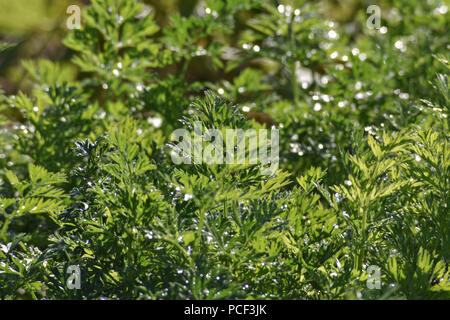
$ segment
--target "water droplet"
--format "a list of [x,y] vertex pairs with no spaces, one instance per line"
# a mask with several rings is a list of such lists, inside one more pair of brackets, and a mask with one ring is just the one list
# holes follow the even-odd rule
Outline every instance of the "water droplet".
[[409,98],[409,94],[407,93],[402,93],[399,95],[400,99],[401,99],[405,100]]
[[342,108],[346,106],[348,103],[347,101],[341,101],[339,102],[338,103],[338,107]]
[[396,48],[401,51],[404,52],[406,51],[406,47],[405,43],[401,40],[397,40],[399,41],[396,41],[394,45],[395,47]]
[[446,14],[448,11],[448,7],[446,5],[442,5],[442,6],[436,8],[433,12],[435,14]]
[[148,123],[152,124],[155,128],[157,128],[161,127],[163,121],[162,118],[157,117],[155,118],[150,117],[148,118],[147,119]]
[[328,37],[331,39],[337,39],[339,36],[337,32],[333,30],[330,30],[328,33]]

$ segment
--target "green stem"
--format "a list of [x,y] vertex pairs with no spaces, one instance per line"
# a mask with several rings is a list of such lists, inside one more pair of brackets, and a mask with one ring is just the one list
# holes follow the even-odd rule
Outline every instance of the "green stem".
[[185,58],[182,68],[181,73],[182,80],[183,79],[185,78],[185,75],[187,71],[187,69],[190,63],[191,59]]
[[0,239],[3,239],[1,240],[6,241],[6,234],[5,236],[8,227],[12,220],[15,216],[17,214],[17,210],[16,210],[8,216],[7,217],[5,220],[4,224],[0,232]]
[[360,236],[361,244],[360,242],[361,247],[357,251],[356,267],[360,272],[362,269],[363,262],[365,258],[366,237],[367,221],[367,210],[366,206],[361,206],[359,210],[363,220],[362,219],[361,238]]
[[196,239],[195,242],[195,247],[197,251],[200,243],[203,226],[204,224],[205,214],[203,210],[201,210],[199,214],[199,222]]
[[172,240],[168,238],[160,238],[160,240],[168,243],[173,245],[174,246],[184,255],[188,262],[191,267],[194,267],[194,263],[192,259],[183,247],[176,241]]
[[294,103],[296,105],[300,104],[299,103],[299,93],[297,80],[296,69],[296,62],[294,58],[292,58],[296,56],[296,47],[295,36],[292,29],[293,29],[294,17],[293,15],[289,23],[288,30],[288,36],[290,47],[291,56],[289,66],[290,66],[291,78],[291,84]]

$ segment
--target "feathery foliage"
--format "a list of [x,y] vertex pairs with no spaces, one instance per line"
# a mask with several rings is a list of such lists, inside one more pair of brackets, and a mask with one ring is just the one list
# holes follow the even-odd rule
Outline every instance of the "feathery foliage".
[[[0,299],[449,299],[450,219],[449,83],[448,16],[439,13],[441,1],[382,0],[384,32],[365,28],[366,8],[355,8],[353,23],[326,19],[319,2],[299,0],[281,4],[276,1],[244,1],[206,0],[172,15],[165,26],[161,26],[139,0],[95,0],[83,10],[82,29],[70,31],[64,41],[72,57],[71,67],[45,59],[23,63],[33,82],[33,89],[8,96],[0,92]],[[177,147],[170,134],[176,129],[192,130],[198,122],[205,128],[259,130],[273,127],[280,130],[280,168],[271,175],[263,175],[260,164],[175,164],[170,155]],[[69,288],[67,268],[73,265],[81,267],[81,288]],[[381,288],[370,289],[369,265],[380,268]],[[14,45],[0,44],[0,53],[9,51]],[[207,76],[194,74],[196,64]],[[199,134],[210,137],[205,129]]]

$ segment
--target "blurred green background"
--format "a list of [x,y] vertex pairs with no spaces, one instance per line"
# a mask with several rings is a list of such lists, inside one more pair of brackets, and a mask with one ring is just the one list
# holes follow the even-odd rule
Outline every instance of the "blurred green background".
[[[66,21],[69,16],[66,12],[67,7],[74,4],[79,5],[81,10],[91,1],[41,0],[0,0],[0,41],[11,43],[13,47],[0,55],[0,86],[6,94],[14,94],[20,90],[27,92],[31,87],[30,79],[23,67],[21,62],[25,60],[42,58],[61,62],[64,70],[76,79],[75,69],[70,65],[71,52],[62,44],[62,40],[69,31],[66,27]],[[148,0],[143,2],[147,4],[147,9],[151,11],[160,27],[167,27],[169,23],[169,16],[177,12],[184,16],[192,14],[199,6],[203,5],[203,1],[197,0]],[[352,22],[356,13],[365,5],[367,1],[357,0],[320,0],[324,15],[333,20],[341,22]],[[205,72],[203,64],[199,63],[190,67],[190,77],[205,80],[214,80],[218,75],[213,72]],[[241,18],[242,22],[241,28],[245,29],[245,22],[249,17],[243,12]],[[290,0],[282,2],[288,4]]]

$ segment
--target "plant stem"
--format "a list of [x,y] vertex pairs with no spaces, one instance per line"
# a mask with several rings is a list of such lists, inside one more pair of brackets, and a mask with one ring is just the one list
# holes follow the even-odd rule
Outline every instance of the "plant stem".
[[204,223],[205,214],[203,210],[200,210],[199,218],[199,222],[196,239],[195,242],[195,246],[196,250],[198,249],[201,238],[201,235]]
[[191,267],[195,266],[194,265],[194,263],[192,259],[183,247],[178,243],[168,238],[163,238],[165,237],[161,238],[160,239],[160,240],[168,243],[173,245],[174,246],[184,255],[188,262]]
[[360,216],[362,216],[362,222],[361,235],[360,239],[361,241],[360,246],[361,246],[357,251],[357,256],[356,263],[355,267],[360,271],[362,270],[362,267],[365,256],[366,237],[367,219],[367,209],[365,205],[364,205],[359,208]]
[[8,227],[15,215],[16,215],[17,211],[18,210],[16,210],[8,216],[7,217],[5,220],[4,224],[0,232],[0,239],[3,239],[1,240],[6,241],[6,237],[5,235]]
[[291,74],[291,84],[294,103],[297,106],[299,102],[299,95],[297,79],[296,70],[296,62],[294,58],[292,58],[296,56],[296,46],[295,37],[293,31],[294,16],[292,16],[288,27],[288,36],[290,47],[291,56],[289,65]]

